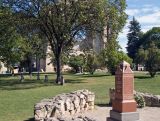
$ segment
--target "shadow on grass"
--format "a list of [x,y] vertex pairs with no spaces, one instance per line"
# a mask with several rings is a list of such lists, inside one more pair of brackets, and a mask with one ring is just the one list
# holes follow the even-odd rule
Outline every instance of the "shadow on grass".
[[84,79],[65,79],[65,83],[69,83],[73,84],[80,83],[87,83],[82,80]]
[[[24,82],[21,82],[17,79],[9,78],[5,78],[5,80],[0,79],[0,90],[16,90],[29,89],[41,87],[50,86],[61,86],[57,84],[53,81],[53,79],[49,79],[48,82],[44,82],[44,80],[29,79],[25,79]],[[72,84],[83,83],[87,83],[82,80],[84,79],[80,79],[76,78],[74,79],[65,79],[65,83],[67,84],[68,83]]]
[[147,75],[145,76],[136,76],[133,78],[142,79],[150,79],[151,77]]
[[94,75],[88,74],[90,75],[83,75],[81,76],[86,78],[89,77],[101,77],[112,76],[108,74],[105,75],[103,74],[104,75],[100,75],[94,74],[96,75],[92,74]]
[[102,107],[113,107],[109,104],[96,104],[97,106]]
[[31,118],[30,118],[26,120],[23,121],[35,121],[34,117],[33,117]]
[[0,79],[0,90],[15,90],[28,89],[40,87],[47,86],[51,86],[53,85],[53,81],[52,84],[50,79],[48,83],[46,83],[42,80],[30,79],[25,79],[24,82],[19,82],[21,81],[17,78],[13,78],[9,77],[11,78]]

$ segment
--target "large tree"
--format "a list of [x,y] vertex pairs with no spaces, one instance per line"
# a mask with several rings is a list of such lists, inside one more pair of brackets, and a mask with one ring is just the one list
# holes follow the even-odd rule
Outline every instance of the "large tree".
[[0,61],[2,61],[8,68],[9,69],[13,72],[14,64],[18,63],[19,61],[23,59],[23,56],[25,52],[25,45],[28,43],[24,43],[24,39],[21,35],[17,33],[15,24],[14,23],[12,18],[12,14],[14,14],[9,10],[11,9],[1,7],[0,10]]
[[149,45],[148,43],[148,48],[144,49],[142,46],[138,51],[137,56],[137,61],[140,63],[145,65],[146,69],[149,73],[151,76],[152,77],[154,77],[157,71],[159,70],[160,66],[160,51],[156,46],[154,42],[152,41]]
[[[102,40],[99,41],[103,41],[105,45],[105,49],[101,51],[98,58],[99,64],[99,65],[104,67],[107,63],[107,68],[111,68],[108,70],[111,70],[113,74],[114,73],[116,65],[119,60],[118,57],[117,57],[113,59],[114,55],[116,55],[112,53],[119,53],[120,46],[119,46],[117,41],[116,40],[119,34],[122,30],[126,22],[127,18],[127,16],[125,12],[126,6],[126,0],[108,0],[107,8],[105,12],[106,16],[106,18],[104,30],[102,34],[100,34]],[[92,43],[88,40],[84,40],[84,41],[81,46],[83,47],[80,47],[84,50],[88,49],[89,51],[92,47],[93,49]],[[88,36],[90,37],[92,34]],[[117,59],[117,62],[115,62],[116,61]],[[94,34],[96,34],[95,32]],[[113,61],[114,59],[114,62]]]
[[[109,72],[113,75],[115,74],[116,68],[119,63],[124,60],[130,63],[132,63],[132,59],[127,56],[127,54],[123,53],[125,52],[120,51],[120,48],[117,42],[112,41],[112,44],[111,41],[109,46],[106,46],[109,48],[106,48],[104,52],[105,52],[105,62],[107,66]],[[103,54],[102,55],[103,57]]]
[[61,60],[60,60],[62,52],[66,50],[68,47],[72,45],[75,40],[78,36],[83,34],[85,37],[85,32],[89,30],[92,31],[96,31],[96,27],[100,31],[103,26],[104,16],[104,9],[105,5],[107,2],[103,0],[22,0],[4,0],[4,2],[10,6],[12,6],[12,9],[17,13],[19,13],[18,19],[21,20],[21,23],[25,21],[26,23],[38,28],[39,29],[44,33],[49,42],[56,59],[57,73],[57,77],[56,81],[58,84],[61,80]]
[[[84,39],[80,44],[80,49],[83,50],[89,50],[94,49],[94,46],[95,42],[93,42],[95,38],[97,41],[101,41],[102,42],[98,42],[98,46],[99,44],[102,48],[97,50],[101,50],[100,51],[95,53],[98,53],[104,49],[101,45],[105,44],[106,46],[110,46],[110,42],[111,44],[113,40],[115,44],[115,42],[119,34],[122,30],[124,26],[126,23],[127,18],[127,14],[125,13],[126,7],[126,0],[108,0],[107,3],[105,13],[105,17],[106,21],[105,22],[104,31],[101,33],[92,33],[88,32],[87,34],[88,34],[87,38]],[[115,47],[116,49],[116,46]]]
[[133,59],[133,62],[135,62],[136,55],[137,51],[140,46],[140,41],[141,43],[140,39],[142,35],[141,28],[141,27],[139,23],[135,18],[134,16],[132,21],[130,21],[129,30],[128,34],[127,35],[128,40],[127,47],[128,56]]
[[126,0],[108,0],[108,9],[106,11],[106,27],[104,33],[107,39],[107,43],[108,42],[116,40],[119,34],[122,30],[126,23],[127,18],[127,14],[125,12],[127,4],[126,6]]

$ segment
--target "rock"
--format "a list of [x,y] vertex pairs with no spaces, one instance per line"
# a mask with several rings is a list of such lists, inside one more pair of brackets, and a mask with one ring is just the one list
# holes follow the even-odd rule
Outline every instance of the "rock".
[[[61,94],[49,99],[44,99],[39,102],[41,103],[37,103],[34,108],[34,112],[35,118],[36,121],[71,121],[71,119],[69,120],[65,118],[62,118],[66,115],[67,116],[73,116],[74,114],[81,113],[88,110],[93,109],[94,109],[94,103],[95,97],[94,93],[87,90],[79,90],[69,93],[65,94]],[[72,121],[93,121],[88,119],[90,118],[86,118],[82,117],[84,118],[76,118]]]
[[152,106],[160,106],[159,103],[158,97],[157,96],[153,96],[151,99]]
[[[146,106],[156,107],[160,107],[160,95],[155,95],[147,93],[143,93],[134,91],[134,95],[137,96],[135,95],[140,95],[144,98]],[[110,89],[109,91],[110,101],[111,104],[112,100],[114,100],[115,94],[115,89]]]

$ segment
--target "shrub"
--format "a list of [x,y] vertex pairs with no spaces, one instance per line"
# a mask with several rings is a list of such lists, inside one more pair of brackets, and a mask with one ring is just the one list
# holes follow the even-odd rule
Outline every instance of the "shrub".
[[135,101],[136,101],[139,108],[141,108],[145,107],[145,101],[142,95],[135,94],[134,99],[135,97]]

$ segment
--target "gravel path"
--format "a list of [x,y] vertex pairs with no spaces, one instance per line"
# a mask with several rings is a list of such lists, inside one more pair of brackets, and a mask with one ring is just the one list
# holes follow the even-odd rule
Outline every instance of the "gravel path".
[[[138,109],[139,115],[140,113],[140,121],[160,121],[160,106],[159,108],[157,107],[146,107],[142,109]],[[106,121],[106,117],[109,117],[109,112],[111,109],[111,107],[101,107],[97,106],[96,105],[95,110],[86,112],[85,115],[86,116],[87,116],[91,118],[96,119],[96,121]]]

